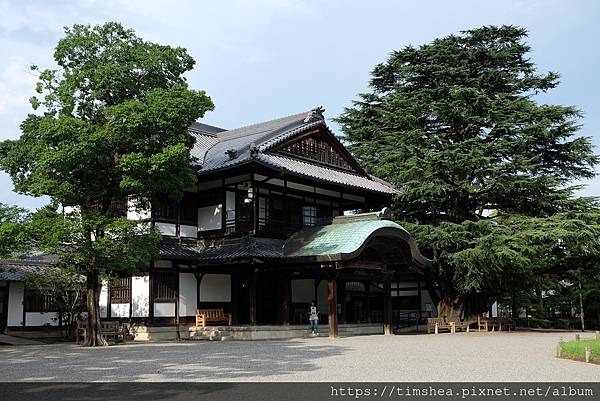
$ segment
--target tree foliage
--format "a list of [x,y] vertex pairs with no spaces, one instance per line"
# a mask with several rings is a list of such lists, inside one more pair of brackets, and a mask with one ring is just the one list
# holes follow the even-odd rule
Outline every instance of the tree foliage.
[[35,226],[41,227],[38,240],[41,247],[60,256],[63,262],[86,276],[88,291],[88,328],[92,345],[104,342],[95,332],[99,326],[98,303],[101,276],[132,272],[145,267],[157,253],[158,234],[144,223],[127,221],[123,214],[127,201],[134,201],[138,207],[148,206],[148,201],[162,197],[181,198],[184,189],[194,185],[196,181],[189,152],[194,140],[187,130],[191,123],[213,108],[212,100],[203,92],[190,89],[183,74],[193,68],[195,62],[185,49],[147,42],[119,23],[112,22],[94,26],[77,25],[65,29],[65,36],[59,41],[54,54],[58,69],[31,68],[39,73],[39,81],[31,104],[37,113],[28,115],[21,125],[21,138],[0,143],[0,167],[12,177],[15,191],[35,196],[48,195],[57,204],[76,208],[62,216],[48,208],[34,217]]
[[30,241],[28,226],[29,218],[29,212],[25,209],[15,206],[0,203],[0,257],[9,257],[14,253],[26,250],[28,248]]
[[65,329],[65,338],[72,338],[76,326],[76,322],[81,319],[82,315],[85,310],[85,277],[77,273],[75,269],[62,267],[53,267],[33,273],[29,273],[26,278],[26,284],[27,288],[34,289],[45,296],[49,297],[52,301],[52,310],[57,314],[56,318],[62,325]]
[[572,180],[592,177],[598,160],[589,138],[578,136],[580,112],[576,107],[539,103],[535,95],[551,90],[560,83],[557,73],[539,73],[530,58],[525,29],[512,26],[485,26],[442,38],[418,47],[409,46],[391,54],[387,60],[373,68],[369,93],[364,93],[337,119],[351,150],[371,173],[391,181],[402,190],[394,201],[395,216],[405,222],[425,250],[436,260],[437,271],[430,273],[432,285],[446,308],[460,307],[468,295],[477,294],[482,298],[528,286],[540,269],[556,269],[556,262],[566,263],[575,262],[563,254],[556,254],[558,241],[571,254],[590,248],[597,233],[595,217],[585,220],[569,220],[570,213],[578,212],[578,219],[594,208],[592,200],[573,198]]
[[579,128],[580,111],[572,106],[539,104],[533,95],[555,88],[558,84],[557,73],[538,74],[532,61],[528,58],[529,46],[525,43],[526,33],[525,29],[509,26],[495,27],[489,26],[438,39],[429,44],[393,52],[387,61],[375,67],[370,84],[372,91],[364,94],[337,119],[353,152],[371,173],[388,179],[404,189],[396,203],[396,210],[402,218],[423,223],[442,221],[460,222],[479,219],[485,209],[496,209],[529,215],[549,215],[572,205],[572,187],[564,187],[573,179],[593,177],[593,165],[598,162],[588,138],[573,136]]

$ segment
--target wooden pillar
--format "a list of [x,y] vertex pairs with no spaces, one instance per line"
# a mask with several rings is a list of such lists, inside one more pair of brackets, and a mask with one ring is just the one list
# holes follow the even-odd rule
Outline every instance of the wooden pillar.
[[175,314],[176,334],[176,338],[178,341],[181,340],[180,333],[180,310],[179,305],[180,301],[179,288],[180,273],[178,268],[176,268],[175,271],[176,276],[175,297]]
[[149,319],[152,325],[154,322],[154,285],[153,281],[154,279],[153,275],[154,271],[154,262],[151,262],[151,265],[149,271]]
[[279,294],[280,298],[280,303],[281,307],[279,311],[280,316],[278,320],[285,325],[289,325],[290,321],[290,294],[291,296],[290,285],[291,285],[289,276],[285,274],[280,277],[280,286],[279,284],[280,292]]
[[[421,280],[419,277],[418,284],[418,309],[416,319],[417,320],[416,325],[417,323],[416,331],[419,332],[419,324],[421,320],[422,310],[422,295]],[[468,327],[467,325],[467,329],[468,331]]]
[[328,329],[329,337],[333,338],[337,337],[338,333],[337,305],[337,289],[335,275],[331,274],[328,278],[327,284],[328,298]]
[[[111,290],[110,279],[106,281],[107,289],[107,315],[106,315],[109,320],[112,318],[112,313],[111,294]],[[103,284],[101,281],[100,286],[100,293],[102,290]]]
[[340,279],[339,286],[339,294],[338,293],[337,282],[336,280],[336,297],[337,299],[337,295],[339,295],[340,312],[340,321],[341,323],[345,323],[347,322],[346,317],[346,296],[345,289],[346,287],[344,279]]
[[256,325],[256,319],[257,311],[256,306],[257,302],[256,295],[257,273],[252,265],[250,271],[248,283],[249,287],[249,315],[250,325]]
[[366,297],[365,301],[366,319],[368,323],[372,323],[371,314],[371,307],[370,292],[370,288],[371,282],[370,281],[366,281],[364,282],[365,288],[365,297]]
[[392,308],[391,285],[391,279],[388,275],[384,280],[383,296],[384,296],[383,314],[384,328],[384,335],[392,335]]
[[239,324],[239,302],[240,296],[239,292],[241,291],[241,281],[239,273],[232,272],[230,278],[231,276],[231,304],[232,324],[235,325]]
[[314,298],[315,304],[317,307],[318,308],[319,303],[318,294],[318,290],[321,279],[314,279]]

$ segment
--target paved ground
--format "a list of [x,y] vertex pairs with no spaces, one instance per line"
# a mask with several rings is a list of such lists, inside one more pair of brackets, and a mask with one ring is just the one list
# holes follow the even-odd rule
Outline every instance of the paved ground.
[[464,333],[432,335],[369,336],[336,339],[318,338],[281,341],[230,342],[180,342],[135,344],[90,349],[67,344],[34,346],[0,346],[0,381],[255,381],[600,381],[600,366],[554,358],[557,341],[562,337],[566,339],[575,338],[573,333]]

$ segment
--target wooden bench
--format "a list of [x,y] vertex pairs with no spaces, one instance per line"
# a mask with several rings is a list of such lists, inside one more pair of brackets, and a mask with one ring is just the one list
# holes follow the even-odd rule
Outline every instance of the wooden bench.
[[198,309],[196,315],[196,327],[206,327],[210,323],[223,323],[232,326],[232,314],[225,314],[223,309]]
[[429,334],[433,331],[436,335],[440,330],[445,330],[449,332],[454,332],[454,322],[447,322],[445,318],[427,318],[427,333]]
[[[118,338],[118,337],[122,337],[123,344],[125,344],[127,335],[124,330],[118,322],[114,321],[101,321],[101,334],[105,337],[107,341],[111,340],[116,343]],[[76,344],[80,344],[79,343],[80,338],[83,338],[83,343],[85,343],[87,336],[87,322],[83,321],[79,321],[77,324],[76,337]]]
[[511,318],[500,318],[499,321],[499,330],[501,331],[505,329],[509,331],[514,330],[516,329],[516,325],[514,320]]
[[464,331],[469,332],[470,330],[470,322],[466,321],[461,322],[459,319],[454,319],[456,320],[451,320],[448,322],[453,324],[453,330],[452,332],[460,331]]

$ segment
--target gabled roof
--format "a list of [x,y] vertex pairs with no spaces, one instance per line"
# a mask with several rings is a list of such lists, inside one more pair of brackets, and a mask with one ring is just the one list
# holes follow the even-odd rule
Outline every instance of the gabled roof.
[[[227,131],[222,131],[218,128],[204,125],[200,127],[193,125],[189,130],[196,138],[196,144],[190,153],[198,159],[200,174],[214,171],[251,162],[258,162],[289,173],[332,183],[355,187],[388,194],[398,192],[393,186],[379,179],[375,179],[366,174],[352,156],[328,129],[323,116],[324,109],[320,107],[305,112]],[[356,168],[357,172],[346,171],[270,152],[275,147],[299,135],[319,127],[325,128],[329,134],[329,140],[334,141]]]
[[225,129],[201,123],[195,122],[189,127],[189,132],[196,139],[194,146],[191,151],[191,155],[199,159],[201,162],[207,150],[218,142],[217,135],[218,133],[226,131]]
[[[242,163],[250,160],[251,156],[250,148],[252,144],[260,151],[264,151],[285,138],[323,124],[325,120],[321,117],[310,121],[306,121],[309,113],[305,112],[273,120],[218,133],[212,146],[205,150],[203,157],[199,157],[202,167],[201,172],[206,172]],[[235,157],[231,157],[226,153],[231,150],[235,152]],[[202,153],[201,149],[194,148],[192,152]]]

